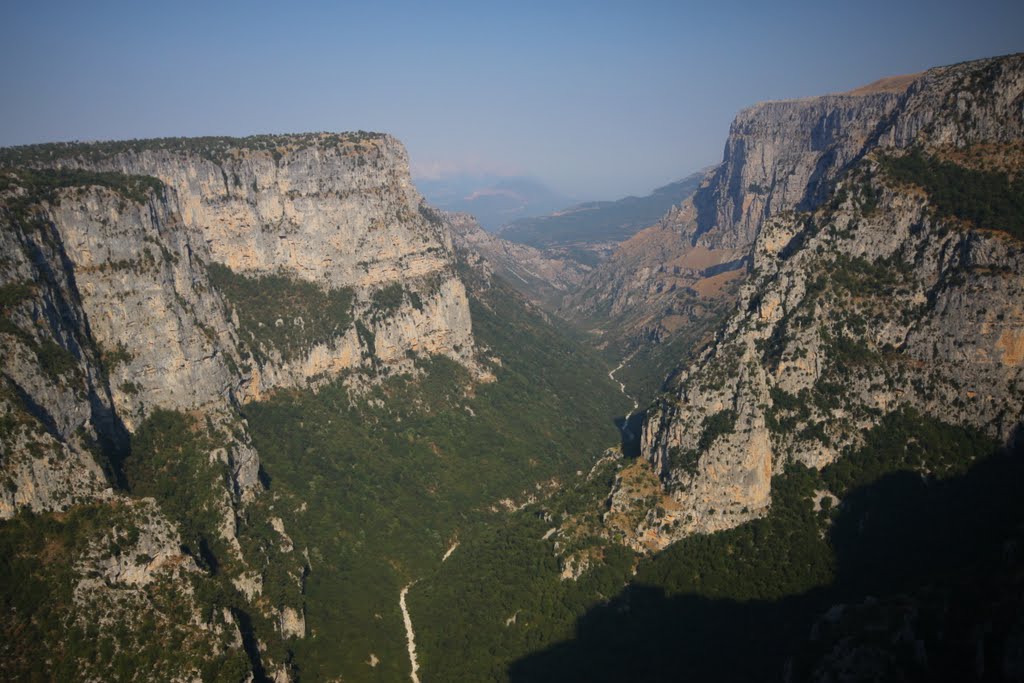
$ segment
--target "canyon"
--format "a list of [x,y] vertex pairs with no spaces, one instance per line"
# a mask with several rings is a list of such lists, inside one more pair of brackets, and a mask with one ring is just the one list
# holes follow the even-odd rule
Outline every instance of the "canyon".
[[[848,518],[870,527],[859,495],[903,472],[935,500],[904,483],[904,499],[957,507],[960,482],[988,482],[992,535],[966,531],[995,548],[1013,548],[1016,519],[1000,487],[1014,484],[1024,406],[1024,206],[1024,56],[1011,54],[887,79],[847,93],[754,105],[736,115],[721,163],[688,184],[693,193],[649,227],[633,225],[594,260],[489,234],[469,215],[435,210],[416,190],[403,144],[387,134],[359,132],[42,144],[0,150],[0,523],[9,621],[0,669],[6,676],[103,680],[117,674],[174,680],[553,680],[614,680],[625,671],[649,671],[651,681],[687,670],[668,626],[706,610],[713,629],[735,600],[765,606],[756,619],[799,614],[780,649],[795,680],[825,680],[871,646],[840,635],[876,604],[846,584],[843,528]],[[988,665],[1011,677],[1021,670],[1018,619],[962,641],[989,643]],[[1019,563],[989,574],[966,560],[948,572],[992,588],[992,603],[1012,612]],[[902,584],[881,595],[885,617],[933,608],[932,598]],[[649,636],[633,654],[602,640],[625,622]],[[921,635],[924,650],[905,671],[932,673],[944,640]],[[788,548],[808,560],[787,571],[769,563]],[[955,603],[961,594],[929,573],[930,580]],[[803,646],[810,619],[822,651]],[[712,602],[678,608],[678,595]],[[1010,474],[986,479],[997,464]]]

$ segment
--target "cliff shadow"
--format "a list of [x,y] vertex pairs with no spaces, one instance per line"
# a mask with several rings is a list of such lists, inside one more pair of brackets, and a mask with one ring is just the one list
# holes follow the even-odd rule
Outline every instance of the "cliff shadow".
[[[848,493],[828,532],[834,566],[832,583],[778,599],[741,601],[693,594],[667,594],[665,585],[632,584],[606,603],[589,610],[577,621],[575,638],[515,661],[507,670],[511,681],[772,681],[835,680],[877,680],[927,681],[1024,680],[1024,509],[1019,491],[1024,481],[1024,461],[1020,454],[1000,453],[975,465],[965,475],[937,482],[912,472],[895,472]],[[754,574],[747,581],[771,580]],[[670,568],[665,584],[673,583]]]
[[620,434],[620,447],[623,454],[626,458],[633,459],[639,457],[641,449],[641,439],[643,423],[646,417],[646,410],[637,410],[626,416],[617,416],[613,421]]

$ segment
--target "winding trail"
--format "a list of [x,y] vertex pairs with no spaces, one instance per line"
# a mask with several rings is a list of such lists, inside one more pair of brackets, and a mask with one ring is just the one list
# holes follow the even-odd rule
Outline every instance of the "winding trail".
[[608,379],[618,383],[618,390],[622,391],[625,396],[633,401],[633,410],[629,412],[623,420],[622,430],[624,438],[629,439],[633,438],[633,433],[630,429],[630,419],[640,406],[640,402],[636,398],[636,397],[626,393],[626,385],[615,379],[615,373],[623,369],[629,361],[633,359],[634,352],[622,359],[624,360],[608,373]]
[[625,419],[627,423],[633,413],[638,409],[639,405],[637,399],[626,392],[624,383],[618,380],[614,376],[614,374],[624,367],[632,358],[632,354],[626,358],[615,368],[608,373],[609,378],[620,385],[620,390],[622,394],[633,401],[633,409],[626,415]]
[[412,621],[406,605],[406,597],[409,590],[415,582],[406,585],[401,591],[399,602],[406,632],[407,648],[411,665],[411,672],[410,676],[412,683],[420,683],[418,672],[419,667],[416,653],[415,636]]

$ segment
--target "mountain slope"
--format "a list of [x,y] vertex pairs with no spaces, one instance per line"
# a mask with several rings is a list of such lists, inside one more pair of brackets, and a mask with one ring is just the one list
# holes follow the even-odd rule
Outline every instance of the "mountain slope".
[[519,291],[531,300],[550,310],[556,309],[561,303],[564,296],[577,287],[590,267],[567,258],[560,258],[530,246],[509,241],[483,230],[473,217],[467,214],[448,214],[443,216],[451,227],[454,245],[471,259],[482,258],[484,268],[503,280],[505,284]]
[[[53,538],[56,577],[43,564],[25,577],[48,589],[54,600],[43,631],[24,628],[37,617],[30,611],[14,621],[12,646],[31,653],[44,643],[53,653],[51,677],[68,667],[102,677],[112,670],[137,669],[142,652],[173,679],[240,665],[257,676],[287,676],[294,642],[306,635],[301,579],[308,571],[308,559],[291,543],[267,493],[261,463],[239,406],[283,387],[308,387],[346,376],[355,388],[412,366],[411,354],[448,353],[478,375],[464,286],[457,278],[447,228],[420,215],[418,195],[410,193],[401,147],[387,138],[350,135],[38,146],[3,151],[4,163],[23,163],[2,173],[2,310],[3,479],[4,534]],[[54,625],[88,624],[95,615],[126,630],[78,643]],[[179,653],[167,646],[164,634],[196,644]],[[359,264],[348,241],[367,244],[367,263]],[[314,245],[319,259],[296,258],[296,251]],[[39,523],[22,520],[27,511],[52,514]],[[166,183],[155,177],[101,169],[162,173]],[[80,529],[74,543],[65,543],[66,529]],[[14,658],[11,666],[34,666],[31,659]],[[4,584],[17,594],[20,581]],[[388,230],[373,229],[387,217]]]
[[[753,242],[767,217],[816,205],[835,177],[873,145],[877,126],[900,102],[902,90],[891,87],[862,89],[853,93],[758,104],[739,113],[731,126],[722,163],[709,173],[691,199],[668,211],[654,227],[621,244],[614,254],[592,271],[563,309],[566,317],[594,334],[612,356],[635,359],[624,368],[623,379],[652,396],[675,358],[692,357],[708,340],[708,332],[720,324],[735,302],[739,286],[747,276]],[[907,80],[897,82],[905,91]]]
[[37,146],[0,151],[3,162],[22,164],[0,171],[3,258],[0,262],[0,446],[0,540],[5,552],[3,602],[11,610],[1,667],[7,677],[81,675],[125,678],[296,680],[300,672],[356,680],[394,680],[406,671],[405,636],[397,605],[399,589],[437,561],[447,542],[508,506],[574,475],[619,438],[613,420],[629,407],[597,358],[558,332],[524,300],[453,250],[450,225],[412,190],[401,145],[386,136],[359,133]]
[[[1006,442],[1021,420],[1021,366],[1016,339],[1022,334],[1019,301],[1023,285],[1020,238],[1007,232],[1021,208],[1004,171],[976,178],[977,170],[943,161],[967,153],[973,166],[1010,162],[1013,178],[1021,169],[1021,157],[1012,150],[1024,140],[1024,123],[1015,114],[1024,98],[1024,57],[1016,56],[931,70],[914,82],[894,113],[878,123],[877,144],[837,182],[827,204],[810,213],[775,215],[764,224],[755,242],[751,283],[744,289],[739,308],[713,346],[681,376],[672,393],[648,412],[643,453],[668,486],[680,512],[648,518],[641,532],[657,545],[694,531],[724,529],[765,510],[770,502],[770,475],[792,460],[819,467],[835,459],[838,449],[858,441],[863,430],[903,404],[939,418],[978,427]],[[959,187],[955,209],[943,201],[927,175],[896,171],[907,166],[946,169],[948,183]],[[994,200],[1006,206],[1005,213],[973,216],[958,209]],[[1003,151],[991,159],[988,150],[995,144]]]
[[[1024,57],[1016,56],[935,69],[919,77],[877,129],[875,144],[836,177],[813,210],[769,215],[756,230],[748,279],[735,309],[697,360],[684,368],[646,414],[640,459],[606,461],[586,478],[474,537],[412,596],[424,672],[449,680],[753,680],[960,680],[983,675],[1010,680],[1020,676],[1021,509],[1015,492],[1024,483],[1018,434],[1024,411],[1024,380],[1017,340],[1024,328],[1020,309],[1024,242],[1021,178],[1024,173]],[[802,139],[812,141],[818,126],[811,122]],[[453,647],[466,654],[456,660],[444,656]],[[470,616],[455,618],[454,604]]]
[[507,240],[566,255],[588,265],[594,265],[604,257],[601,251],[613,249],[613,245],[624,241],[640,230],[655,224],[668,210],[691,196],[702,180],[702,172],[656,189],[649,195],[642,197],[629,196],[618,200],[588,202],[562,209],[550,215],[519,219],[502,227],[499,234]]

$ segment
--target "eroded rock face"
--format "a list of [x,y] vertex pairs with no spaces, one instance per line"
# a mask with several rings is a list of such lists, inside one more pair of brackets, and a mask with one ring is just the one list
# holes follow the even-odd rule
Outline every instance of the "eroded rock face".
[[[984,166],[991,144],[1022,140],[1023,56],[945,67],[922,75],[899,98],[870,96],[875,120],[858,122],[845,138],[864,145],[858,160],[825,194],[813,184],[833,172],[808,176],[802,191],[788,179],[764,205],[717,204],[723,245],[754,233],[749,280],[741,290],[736,311],[700,359],[680,375],[673,391],[648,411],[641,452],[661,478],[673,505],[662,505],[665,514],[649,513],[636,529],[636,537],[657,536],[656,547],[693,532],[725,529],[765,512],[771,503],[770,478],[792,460],[817,468],[830,463],[887,414],[908,407],[941,420],[976,427],[1004,441],[1012,439],[1024,415],[1024,384],[1019,343],[1024,327],[1020,301],[1024,290],[1024,243],[1001,231],[982,230],[941,213],[922,190],[899,182],[886,172],[884,155],[901,154],[900,145],[917,144],[933,158],[955,158],[966,145],[979,152],[973,163]],[[794,122],[786,138],[790,147],[816,148],[837,120],[825,100],[767,107]],[[764,106],[742,114],[734,130],[751,131],[749,119],[765,112]],[[713,245],[714,229],[697,235],[696,244]],[[755,149],[750,141],[731,140],[730,149]],[[807,212],[780,211],[802,206],[817,207]],[[819,120],[796,115],[818,110]],[[1008,163],[1001,153],[993,163]]]
[[59,437],[46,431],[18,399],[11,380],[0,378],[0,418],[6,426],[0,448],[3,481],[0,490],[0,519],[10,519],[20,509],[29,509],[35,512],[65,509],[76,502],[113,495],[107,477],[96,458],[83,447],[82,442],[62,442]]
[[848,93],[758,104],[739,113],[731,126],[722,163],[712,170],[692,199],[669,211],[659,224],[623,243],[614,255],[591,272],[563,307],[568,318],[604,329],[609,343],[626,353],[654,344],[666,343],[705,321],[720,301],[735,301],[738,283],[747,277],[754,243],[767,219],[786,212],[812,210],[825,200],[837,178],[871,150],[879,148],[905,148],[918,141],[955,148],[1021,139],[1019,56],[933,69],[917,75],[887,79]]
[[74,280],[90,335],[104,362],[115,410],[130,431],[153,407],[188,411],[222,404],[238,382],[227,362],[239,363],[236,338],[220,297],[211,289],[203,263],[204,249],[184,227],[170,202],[157,197],[145,204],[128,202],[112,190],[98,189],[65,191],[46,216],[60,237],[65,268]]
[[[86,553],[75,566],[83,605],[100,605],[107,619],[116,619],[119,609],[144,604],[155,580],[163,593],[191,596],[192,583],[206,581],[202,565],[217,566],[282,638],[304,638],[304,556],[282,529],[280,545],[253,556],[244,537],[266,511],[254,504],[262,492],[259,459],[238,406],[281,388],[312,388],[345,375],[353,390],[394,373],[413,369],[415,356],[445,355],[465,365],[482,380],[489,376],[477,366],[468,297],[456,273],[451,236],[443,218],[426,208],[410,182],[404,148],[389,136],[361,135],[280,136],[249,147],[241,140],[205,147],[187,141],[45,146],[5,152],[22,160],[21,170],[4,170],[0,217],[0,518],[15,517],[20,510],[63,511],[88,502],[123,519],[132,554],[120,554],[121,540],[109,541],[115,552]],[[193,498],[210,526],[202,539],[179,537],[177,513],[124,495],[124,465],[143,426],[179,424],[195,469]],[[224,648],[245,656],[232,614],[210,617],[188,623],[224,636]],[[269,564],[293,579],[271,605],[260,593]],[[262,667],[289,679],[276,654],[262,653]],[[198,560],[203,544],[215,545],[217,558]]]
[[[221,264],[241,275],[280,274],[329,289],[350,288],[355,292],[354,316],[367,322],[374,335],[377,349],[351,332],[328,343],[315,345],[299,357],[282,359],[261,370],[251,391],[258,396],[277,383],[292,386],[365,365],[365,359],[378,349],[386,355],[377,357],[387,365],[405,360],[405,351],[446,355],[474,369],[471,319],[464,287],[454,271],[450,230],[440,216],[426,207],[411,181],[405,148],[391,136],[371,134],[310,134],[272,137],[272,144],[261,149],[246,145],[246,140],[230,140],[214,154],[195,151],[184,140],[162,146],[156,140],[122,151],[89,155],[85,149],[64,148],[56,164],[157,177],[171,189],[169,201],[207,262]],[[406,297],[387,320],[371,315],[373,293],[397,284],[417,298]]]
[[[478,371],[467,294],[455,271],[450,231],[441,216],[426,208],[411,183],[404,148],[389,135],[324,135],[274,137],[272,146],[250,148],[234,139],[213,153],[188,141],[39,146],[27,155],[32,164],[158,177],[165,187],[137,197],[83,180],[49,194],[29,217],[8,215],[2,235],[5,256],[0,282],[25,294],[5,308],[3,365],[13,394],[28,399],[61,443],[81,439],[122,441],[155,409],[227,414],[232,404],[259,399],[275,388],[316,386],[353,370],[382,375],[412,368],[412,356],[446,355]],[[294,282],[308,282],[327,292],[349,291],[347,320],[326,335],[286,348],[240,323],[252,301],[269,308],[273,319],[257,325],[302,329],[309,323],[289,310],[289,301],[273,301],[276,291],[260,289],[268,275]],[[35,509],[59,508],[51,493],[61,488],[44,473],[55,469],[41,461],[20,471],[0,498],[8,515],[16,499]],[[236,488],[246,495],[257,488],[258,457],[248,443],[236,444]],[[101,465],[79,445],[70,446],[92,474],[67,489],[69,498],[103,490],[102,481],[90,485]],[[219,264],[253,294],[241,304],[224,295],[209,273]],[[41,371],[34,356],[45,346],[72,368],[61,376]],[[30,181],[9,191],[9,197],[30,195]]]
[[716,325],[723,307],[730,305],[747,273],[752,246],[767,216],[814,205],[842,169],[863,154],[880,121],[895,109],[901,98],[900,92],[868,92],[759,104],[741,112],[732,123],[722,163],[711,171],[693,197],[670,210],[658,224],[635,235],[592,272],[564,306],[570,319],[585,321],[609,317],[614,323],[607,325],[609,342],[629,354],[633,349],[666,343],[704,325]]
[[239,272],[289,272],[298,278],[334,286],[373,287],[404,278],[417,278],[447,269],[450,238],[444,228],[419,214],[422,199],[410,181],[406,151],[398,141],[387,135],[369,136],[356,140],[343,136],[326,134],[282,137],[274,150],[252,150],[241,145],[225,150],[215,161],[186,150],[141,149],[92,164],[96,168],[157,177],[174,190],[183,222],[202,234],[213,260]]

